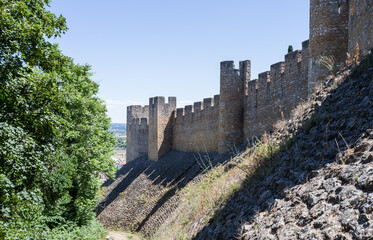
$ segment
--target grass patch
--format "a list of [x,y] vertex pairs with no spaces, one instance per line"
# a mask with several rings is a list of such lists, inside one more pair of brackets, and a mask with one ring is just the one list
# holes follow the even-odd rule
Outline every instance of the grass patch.
[[71,226],[73,227],[63,227],[55,229],[51,232],[51,234],[48,239],[53,240],[74,240],[78,239],[83,240],[90,240],[105,239],[108,233],[104,227],[99,223],[95,220],[88,225],[83,227]]
[[47,240],[94,240],[105,239],[108,233],[106,229],[99,223],[95,220],[93,220],[86,225],[82,226],[78,226],[75,224],[65,224],[60,226],[53,229],[50,229],[42,225],[26,225],[18,226],[17,225],[15,229],[8,225],[7,231],[7,235],[0,238],[0,239],[9,240],[34,239]]
[[220,165],[208,171],[200,182],[189,184],[179,192],[183,197],[177,212],[168,223],[165,223],[154,236],[153,239],[184,239],[188,237],[193,230],[193,224],[198,222],[206,224],[213,218],[218,220],[218,216],[214,214],[230,199],[240,190],[246,186],[248,179],[252,179],[252,176],[263,175],[267,175],[273,170],[276,163],[274,156],[280,149],[285,149],[282,145],[290,147],[293,144],[286,141],[282,144],[276,143],[264,135],[261,140],[258,140],[253,147],[247,149],[243,152],[237,154],[227,165]]

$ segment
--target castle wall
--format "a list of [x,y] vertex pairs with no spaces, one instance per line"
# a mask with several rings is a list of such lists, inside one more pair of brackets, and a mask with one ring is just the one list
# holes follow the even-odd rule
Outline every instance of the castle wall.
[[328,74],[329,70],[320,63],[319,60],[320,56],[333,56],[337,65],[340,65],[344,63],[346,58],[346,53],[348,50],[348,32],[349,0],[310,0],[310,32],[309,41],[310,49],[309,56],[310,60],[309,71],[309,93],[311,94],[315,86]]
[[302,43],[302,51],[297,50],[285,56],[285,62],[281,62],[271,65],[270,71],[259,74],[258,79],[249,81],[248,86],[248,93],[245,99],[244,106],[244,119],[243,124],[244,136],[244,140],[251,141],[253,138],[261,136],[264,132],[270,132],[273,128],[274,123],[278,120],[289,117],[291,112],[301,101],[307,97],[308,54],[308,40]]
[[271,131],[275,122],[282,119],[287,119],[294,108],[311,94],[315,85],[327,76],[329,70],[320,63],[320,56],[334,56],[337,67],[344,63],[347,51],[352,52],[355,45],[359,43],[360,50],[370,49],[373,45],[373,6],[370,0],[310,0],[310,40],[302,42],[302,51],[298,50],[285,55],[284,61],[271,65],[270,70],[259,74],[258,79],[250,80],[250,61],[242,61],[239,65],[239,69],[235,69],[233,61],[221,62],[220,89],[221,94],[176,110],[176,98],[171,97],[166,104],[163,96],[149,99],[149,107],[132,106],[127,109],[127,157],[128,161],[147,154],[150,160],[156,160],[172,149],[189,152],[210,152],[217,151],[221,153],[235,146]]
[[177,109],[173,127],[173,149],[188,152],[213,152],[218,150],[218,135],[219,113],[219,95],[215,95],[214,98],[206,98],[201,102],[197,102],[184,108]]
[[146,157],[148,154],[148,124],[149,110],[149,106],[140,106],[136,105],[127,107],[127,119],[126,134],[127,138],[126,155],[126,163],[140,157]]
[[349,6],[350,10],[349,23],[348,27],[349,29],[348,51],[351,55],[355,46],[358,42],[360,50],[370,50],[373,46],[373,5],[371,0],[349,0]]
[[168,103],[165,103],[164,97],[155,97],[149,99],[149,124],[148,147],[148,159],[155,161],[168,152],[172,149],[173,133],[173,123],[176,107],[176,97],[168,97]]

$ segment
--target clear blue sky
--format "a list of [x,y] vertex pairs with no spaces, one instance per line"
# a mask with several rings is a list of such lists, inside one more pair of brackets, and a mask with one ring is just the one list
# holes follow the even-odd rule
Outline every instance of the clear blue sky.
[[219,93],[220,61],[234,60],[237,68],[239,60],[252,60],[252,79],[257,78],[257,74],[268,70],[271,64],[282,61],[290,44],[296,49],[301,49],[301,42],[308,39],[309,17],[309,0],[266,0],[262,1],[244,0],[125,0],[52,0],[51,11],[66,18],[69,31],[59,39],[53,41],[59,43],[64,54],[74,58],[76,63],[92,65],[94,74],[93,79],[100,84],[100,97],[106,101],[109,115],[113,122],[125,122],[126,106],[136,104],[147,104],[150,96],[176,96],[179,108]]

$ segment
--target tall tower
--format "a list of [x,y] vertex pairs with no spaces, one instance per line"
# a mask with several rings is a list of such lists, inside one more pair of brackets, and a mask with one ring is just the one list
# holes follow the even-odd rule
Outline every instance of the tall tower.
[[218,152],[222,153],[237,145],[241,144],[244,140],[243,127],[243,118],[245,94],[247,94],[247,84],[250,79],[250,60],[240,62],[240,69],[234,69],[234,61],[229,61],[221,62],[220,88],[219,111],[219,135]]
[[149,119],[148,152],[148,156],[149,160],[157,161],[161,157],[172,149],[173,129],[173,122],[175,114],[176,106],[176,97],[168,97],[168,103],[165,103],[165,97],[155,97],[149,99]]
[[349,0],[310,0],[310,25],[309,48],[310,49],[309,56],[310,59],[309,68],[308,86],[309,94],[311,94],[315,85],[321,81],[328,73],[328,69],[319,63],[320,56],[332,56],[335,58],[337,66],[343,64],[346,58],[346,54],[348,50],[348,29],[349,7]]
[[149,106],[144,106],[144,107],[137,105],[127,106],[127,124],[126,129],[127,133],[126,162],[129,162],[136,159],[140,157],[146,157],[148,153],[148,124],[149,110]]

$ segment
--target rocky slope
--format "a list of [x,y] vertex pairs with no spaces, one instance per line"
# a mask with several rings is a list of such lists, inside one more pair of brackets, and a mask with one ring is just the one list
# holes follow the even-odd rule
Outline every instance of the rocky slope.
[[288,136],[293,136],[292,145],[288,150],[277,153],[274,157],[278,159],[278,164],[273,173],[266,176],[260,176],[235,195],[193,239],[355,239],[373,239],[373,78],[373,67],[360,77],[351,77],[348,70],[327,81],[311,100],[309,107],[295,114],[291,120],[287,122],[285,127],[274,133],[273,140],[278,140]]
[[[128,229],[139,232],[144,236],[162,239],[199,239],[373,239],[373,77],[373,67],[366,72],[352,78],[350,70],[341,71],[336,77],[330,77],[309,101],[294,110],[292,118],[279,124],[269,140],[275,142],[286,142],[285,147],[272,156],[270,171],[261,166],[243,182],[242,187],[215,214],[210,212],[193,222],[182,222],[186,204],[182,207],[184,188],[199,182],[203,178],[201,160],[205,158],[191,154],[173,151],[157,162],[151,162],[141,159],[126,164],[120,171],[115,182],[108,183],[105,192],[105,197],[97,208],[98,220],[108,227],[113,228]],[[212,154],[204,164],[208,165],[210,161],[214,165],[230,159],[230,155],[220,155]],[[236,167],[234,164],[226,164],[224,172]],[[177,231],[177,234],[164,234]]]

